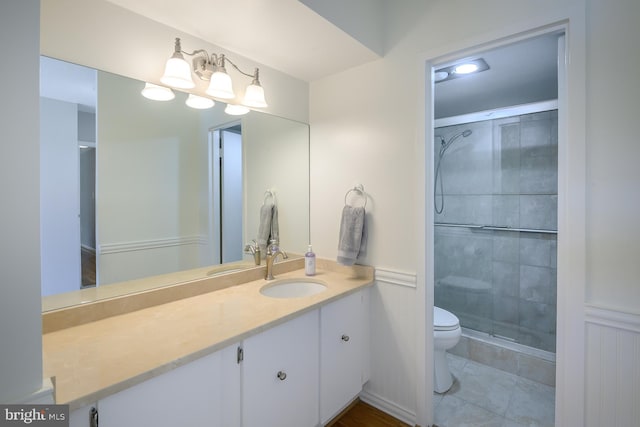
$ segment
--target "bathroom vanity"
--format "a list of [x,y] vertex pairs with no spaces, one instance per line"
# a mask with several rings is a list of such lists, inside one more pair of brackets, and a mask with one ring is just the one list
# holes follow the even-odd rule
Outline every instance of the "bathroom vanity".
[[[206,285],[216,290],[193,296],[182,297],[176,284],[175,300],[128,312],[125,295],[117,302],[113,314],[95,321],[73,325],[59,320],[65,315],[59,312],[54,319],[65,327],[48,326],[43,337],[45,375],[56,378],[56,402],[70,405],[72,427],[89,426],[92,408],[98,408],[100,427],[145,425],[164,426],[189,425],[214,426],[315,426],[325,424],[357,396],[368,377],[368,288],[373,282],[373,268],[363,266],[343,267],[329,261],[318,260],[318,273],[311,280],[327,287],[312,295],[283,294],[276,297],[264,295],[264,288],[280,282],[306,282],[301,260],[294,260],[288,272],[276,272],[276,281],[269,282],[251,275],[262,274],[263,266],[251,272],[236,272],[207,279]],[[186,290],[198,285],[196,281],[183,285]]]

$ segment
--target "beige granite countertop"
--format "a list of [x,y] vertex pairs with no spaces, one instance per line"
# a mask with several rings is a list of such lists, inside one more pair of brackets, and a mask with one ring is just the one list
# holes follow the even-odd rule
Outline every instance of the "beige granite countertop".
[[[225,347],[373,283],[373,268],[364,266],[342,267],[332,262],[318,259],[318,271],[314,278],[328,286],[327,290],[313,296],[284,299],[267,297],[260,294],[260,288],[269,282],[261,279],[233,285],[199,295],[188,297],[74,326],[56,330],[43,335],[43,351],[44,371],[45,377],[55,377],[57,404],[69,404],[72,410],[88,404]],[[277,275],[276,280],[306,277],[303,268]]]

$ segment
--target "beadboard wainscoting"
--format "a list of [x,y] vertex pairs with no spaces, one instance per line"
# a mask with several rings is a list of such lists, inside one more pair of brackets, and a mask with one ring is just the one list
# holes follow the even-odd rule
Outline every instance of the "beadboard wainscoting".
[[370,354],[371,360],[371,377],[360,396],[362,400],[378,408],[411,425],[416,425],[416,380],[415,376],[416,366],[416,289],[417,283],[416,274],[376,268],[375,275],[375,284],[370,294],[371,336]]
[[200,266],[201,258],[208,242],[206,237],[201,235],[189,235],[169,238],[130,241],[100,244],[97,255],[99,264],[98,272],[100,284],[106,284],[177,271],[186,270]]
[[621,427],[638,425],[640,418],[640,315],[625,313],[590,305],[585,305],[586,331],[586,361],[585,426],[590,427],[602,426]]

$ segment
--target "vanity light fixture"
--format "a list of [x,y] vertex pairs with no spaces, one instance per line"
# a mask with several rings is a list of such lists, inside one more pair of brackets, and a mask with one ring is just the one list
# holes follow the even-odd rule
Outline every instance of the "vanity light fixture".
[[185,102],[186,105],[192,108],[197,109],[208,109],[214,107],[215,103],[212,99],[199,96],[193,94],[189,94]]
[[482,58],[478,58],[471,60],[465,61],[454,64],[434,71],[434,82],[438,83],[458,78],[488,70],[490,68],[486,61]]
[[191,65],[184,59],[184,55],[193,57],[192,63],[193,71],[200,79],[210,82],[206,92],[210,96],[226,100],[235,98],[236,96],[233,90],[231,78],[227,72],[225,66],[227,61],[240,73],[253,79],[251,83],[246,89],[242,104],[248,107],[264,108],[268,106],[265,100],[264,91],[259,80],[259,69],[255,68],[254,73],[250,74],[243,71],[234,63],[223,54],[210,54],[201,48],[190,53],[181,50],[180,38],[176,38],[174,52],[167,62],[161,82],[175,88],[188,89],[196,87],[191,75]]
[[243,105],[233,104],[227,104],[227,105],[224,111],[226,114],[238,116],[238,115],[242,115],[247,114],[250,110],[249,108]]
[[153,84],[147,82],[141,92],[142,95],[146,98],[157,101],[168,101],[174,99],[175,95],[173,91],[169,88]]

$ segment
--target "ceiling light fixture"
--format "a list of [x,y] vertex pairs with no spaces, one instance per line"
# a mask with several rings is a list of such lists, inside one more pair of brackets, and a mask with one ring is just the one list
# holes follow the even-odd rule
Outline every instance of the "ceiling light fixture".
[[449,72],[445,71],[436,71],[435,73],[434,71],[434,76],[435,82],[439,82],[444,80],[448,78],[449,76]]
[[196,87],[191,75],[191,65],[184,59],[184,55],[193,56],[192,65],[194,73],[202,80],[210,82],[206,92],[210,96],[222,99],[234,99],[236,96],[233,90],[231,77],[227,73],[225,66],[227,61],[240,73],[253,79],[251,83],[246,89],[242,104],[248,107],[264,108],[268,106],[265,99],[264,92],[259,80],[259,69],[255,68],[254,73],[250,74],[243,71],[223,54],[218,55],[213,52],[210,56],[207,51],[200,49],[189,53],[181,50],[180,38],[176,38],[174,52],[166,64],[164,74],[160,80],[163,83],[176,88],[187,89]]
[[476,72],[479,68],[477,64],[473,63],[465,63],[457,66],[453,69],[453,72],[457,74],[468,74]]
[[150,83],[145,83],[145,85],[141,92],[142,95],[146,98],[157,101],[168,101],[174,99],[175,95],[173,91],[169,88],[157,85]]
[[212,99],[199,96],[193,94],[189,94],[185,102],[186,105],[192,108],[197,109],[208,109],[214,107],[215,103]]
[[488,70],[490,68],[486,61],[482,58],[479,58],[462,62],[439,69],[434,71],[434,79],[435,83],[438,83],[458,78]]

